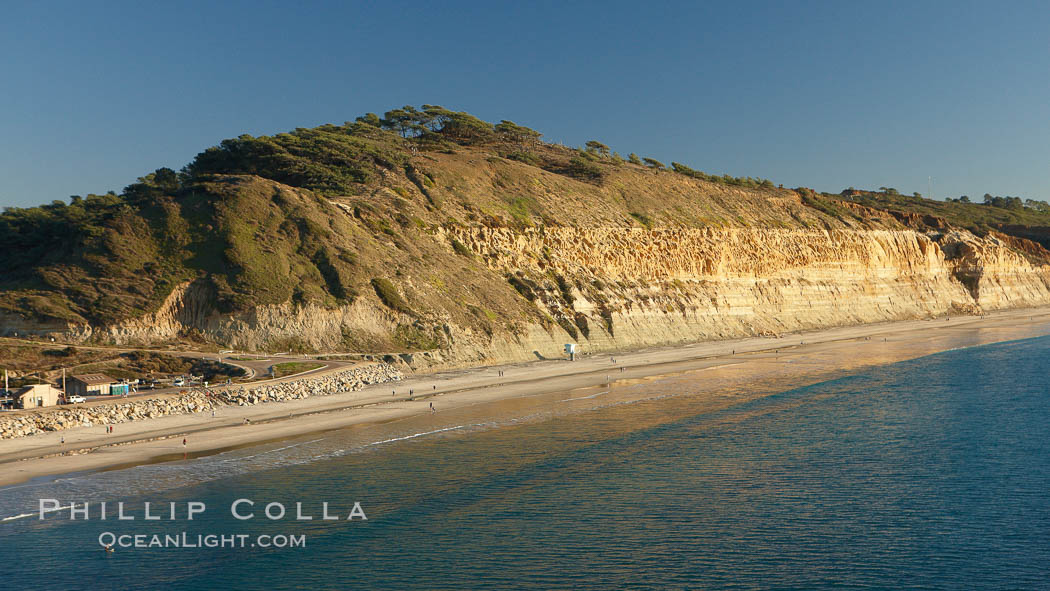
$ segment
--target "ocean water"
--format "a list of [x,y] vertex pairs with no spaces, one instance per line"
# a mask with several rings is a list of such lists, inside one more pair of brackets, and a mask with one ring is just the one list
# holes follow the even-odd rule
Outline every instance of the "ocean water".
[[[715,409],[691,390],[712,374],[697,372],[462,409],[378,427],[359,427],[184,461],[30,483],[0,490],[0,549],[4,558],[0,589],[878,589],[1048,589],[1050,583],[1050,337],[952,351],[873,369]],[[101,534],[187,535],[305,536],[305,548],[122,548],[107,554],[97,542]],[[39,520],[34,512],[40,498],[111,503],[105,522],[93,508],[89,520],[73,520],[61,509]],[[229,505],[240,497],[253,500],[255,519],[234,520]],[[322,502],[344,519],[358,502],[368,520],[321,520]],[[262,509],[269,502],[284,503],[287,518],[269,521]],[[205,502],[206,512],[186,521],[184,502]],[[143,501],[150,501],[166,519],[143,521]],[[116,521],[116,501],[124,501],[135,521]],[[296,501],[313,520],[294,520]],[[177,520],[166,520],[169,503],[178,503]]]

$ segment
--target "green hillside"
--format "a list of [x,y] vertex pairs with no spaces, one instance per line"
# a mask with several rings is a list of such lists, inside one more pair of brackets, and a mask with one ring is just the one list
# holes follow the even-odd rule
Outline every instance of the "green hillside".
[[870,216],[846,201],[882,210],[937,216],[956,226],[1031,236],[1050,224],[1050,213],[1038,208],[937,202],[885,193],[859,192],[838,196],[780,189],[767,180],[704,173],[677,162],[668,167],[652,159],[614,153],[596,140],[578,149],[542,142],[540,133],[505,120],[495,125],[433,105],[360,116],[356,121],[260,137],[240,136],[203,151],[180,172],[159,168],[116,194],[94,195],[32,208],[9,208],[0,215],[0,233],[6,244],[0,255],[0,313],[29,322],[103,326],[155,311],[177,286],[191,281],[209,292],[213,313],[232,314],[270,304],[317,305],[334,309],[362,297],[376,298],[407,319],[386,343],[362,335],[344,334],[347,350],[422,349],[440,346],[448,337],[440,327],[445,320],[486,332],[546,318],[523,294],[515,279],[497,274],[439,229],[467,225],[523,229],[557,226],[604,227],[900,227],[902,216]]

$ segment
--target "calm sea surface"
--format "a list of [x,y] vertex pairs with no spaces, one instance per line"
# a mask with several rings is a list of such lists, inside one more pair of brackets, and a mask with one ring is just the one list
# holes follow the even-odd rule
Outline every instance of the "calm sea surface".
[[[376,439],[377,428],[354,428],[187,461],[77,476],[0,489],[1,589],[687,589],[1048,589],[1050,580],[1050,337],[945,352],[709,411],[691,391],[708,376],[702,372],[451,411],[382,426],[386,438]],[[97,543],[102,534],[229,535],[305,535],[306,548],[121,548],[109,555]],[[68,511],[57,511],[41,522],[33,513],[41,496],[69,501],[124,501],[135,521],[118,521],[112,505],[104,522],[93,505],[90,520],[70,521]],[[321,502],[344,518],[359,501],[368,521],[321,521]],[[255,519],[240,521],[230,516],[230,504],[239,497],[254,500]],[[271,522],[262,515],[268,502],[284,503],[286,519]],[[160,505],[164,520],[143,522],[143,501]],[[187,522],[184,502],[204,501],[207,512]],[[314,521],[294,520],[297,500]],[[177,521],[166,520],[170,502],[177,502]]]

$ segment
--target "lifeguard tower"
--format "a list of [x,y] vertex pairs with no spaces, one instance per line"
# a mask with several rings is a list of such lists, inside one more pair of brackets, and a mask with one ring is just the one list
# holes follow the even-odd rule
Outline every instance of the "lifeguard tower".
[[577,350],[578,345],[574,343],[564,344],[565,353],[569,356],[570,361],[574,361]]

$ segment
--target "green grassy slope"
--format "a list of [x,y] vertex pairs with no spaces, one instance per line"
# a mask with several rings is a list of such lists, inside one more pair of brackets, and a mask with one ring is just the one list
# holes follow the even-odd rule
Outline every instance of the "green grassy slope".
[[1050,225],[1050,214],[1029,208],[1014,210],[861,192],[844,197],[775,188],[769,181],[705,174],[678,163],[671,168],[613,154],[596,141],[583,150],[543,143],[536,132],[506,121],[494,125],[435,106],[418,110],[393,110],[383,118],[369,115],[343,125],[328,125],[265,137],[241,136],[204,151],[179,173],[164,168],[143,177],[119,194],[95,195],[33,208],[14,208],[0,214],[0,233],[6,244],[0,255],[0,313],[33,321],[104,325],[154,312],[177,285],[194,280],[211,292],[213,311],[228,314],[247,311],[258,305],[291,303],[338,307],[364,295],[377,297],[393,310],[427,321],[402,325],[387,343],[376,343],[361,335],[345,334],[346,349],[429,348],[442,345],[441,319],[488,332],[537,319],[541,313],[509,283],[460,246],[445,243],[438,228],[459,225],[505,226],[519,229],[555,226],[604,227],[757,227],[790,228],[900,227],[904,216],[874,215],[863,207],[939,217],[951,224],[980,231],[995,229],[1020,236]]

